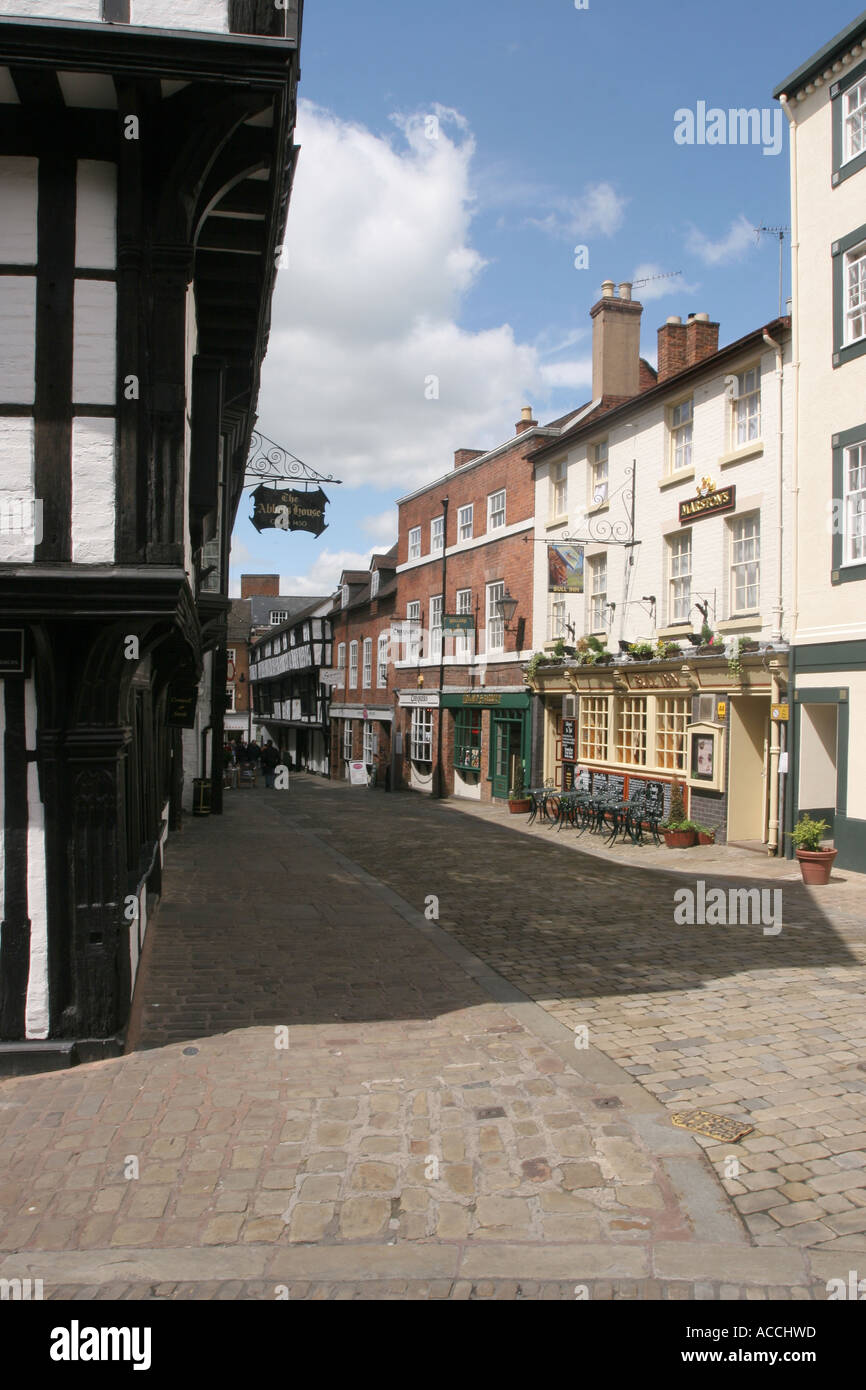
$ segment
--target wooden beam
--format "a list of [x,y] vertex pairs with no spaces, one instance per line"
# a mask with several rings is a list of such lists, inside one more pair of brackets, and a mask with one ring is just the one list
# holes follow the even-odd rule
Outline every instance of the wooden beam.
[[65,102],[56,72],[48,69],[43,70],[13,66],[10,71],[20,101],[23,106],[39,105],[56,108],[65,108]]
[[265,230],[262,224],[237,220],[208,218],[201,229],[197,243],[197,251],[215,251],[236,253],[241,255],[262,256],[265,250]]
[[242,214],[265,219],[270,210],[270,196],[268,182],[246,178],[243,182],[236,185],[225,194],[212,211],[220,213]]
[[35,460],[35,495],[43,500],[43,537],[34,554],[38,561],[71,561],[71,467],[74,273],[76,182],[76,161],[46,152],[40,160],[38,174],[38,260],[36,325]]

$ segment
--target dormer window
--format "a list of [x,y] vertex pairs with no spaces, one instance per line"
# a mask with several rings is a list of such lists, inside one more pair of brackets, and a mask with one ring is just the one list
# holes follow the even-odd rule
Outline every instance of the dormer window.
[[269,622],[271,626],[275,626],[287,621],[289,615],[287,611],[281,610],[271,610],[269,618]]
[[341,587],[341,607],[344,608],[348,607],[349,601],[349,585],[344,583]]
[[377,569],[372,572],[371,579],[371,597],[376,597],[379,590],[379,571]]

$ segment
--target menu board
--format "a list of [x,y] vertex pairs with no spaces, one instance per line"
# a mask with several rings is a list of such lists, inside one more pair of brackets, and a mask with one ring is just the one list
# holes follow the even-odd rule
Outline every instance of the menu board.
[[576,759],[576,719],[564,719],[562,727],[562,760],[566,763],[574,763]]
[[564,763],[562,769],[562,790],[567,793],[573,789],[575,782],[575,773],[576,769],[574,763]]

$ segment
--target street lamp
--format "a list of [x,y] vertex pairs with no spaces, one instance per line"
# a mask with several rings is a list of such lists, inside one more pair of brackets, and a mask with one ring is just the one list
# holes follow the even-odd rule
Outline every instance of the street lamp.
[[504,622],[505,631],[511,631],[511,623],[518,606],[518,600],[514,598],[506,591],[497,603],[498,615]]

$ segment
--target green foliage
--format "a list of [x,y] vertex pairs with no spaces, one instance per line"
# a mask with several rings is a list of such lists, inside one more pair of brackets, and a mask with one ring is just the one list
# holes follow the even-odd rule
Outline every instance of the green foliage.
[[678,779],[674,778],[671,785],[671,793],[669,811],[667,819],[661,823],[660,828],[671,830],[695,830],[694,824],[686,818],[682,786]]
[[829,824],[824,820],[814,820],[804,813],[791,832],[789,833],[795,848],[813,852],[821,849],[821,840],[830,829]]
[[514,783],[509,792],[509,800],[515,801],[519,801],[526,798],[525,780],[525,774],[522,759],[515,765]]
[[702,625],[700,636],[702,645],[715,645],[715,635],[707,620]]
[[640,642],[629,645],[629,655],[636,660],[651,660],[655,655],[655,651],[651,643],[645,642]]
[[681,649],[679,644],[660,639],[657,646],[657,657],[664,659],[673,659],[681,656]]

